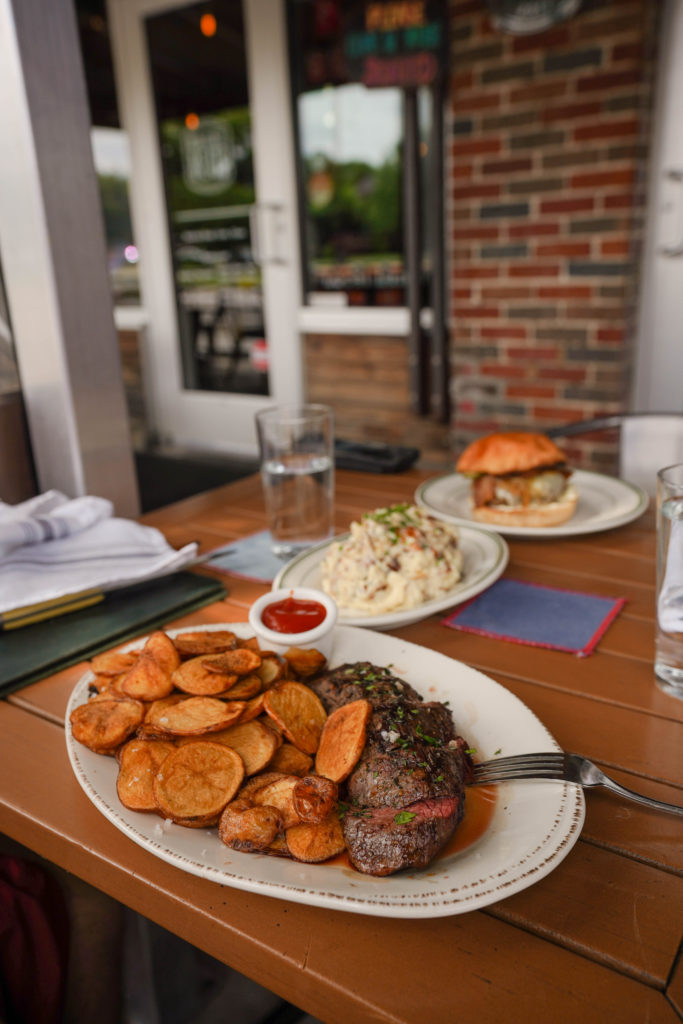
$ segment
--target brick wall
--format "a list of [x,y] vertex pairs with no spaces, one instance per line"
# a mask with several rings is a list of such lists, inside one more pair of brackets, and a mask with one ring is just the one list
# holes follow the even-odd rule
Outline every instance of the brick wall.
[[[533,426],[537,430],[628,408],[633,356],[634,317],[643,216],[655,49],[661,4],[655,0],[585,0],[575,17],[538,36],[514,37],[493,31],[483,0],[450,0],[452,41],[447,178],[447,216],[453,413],[451,443],[456,452],[481,432]],[[614,443],[591,440],[566,446],[576,464],[602,469],[614,468]]]

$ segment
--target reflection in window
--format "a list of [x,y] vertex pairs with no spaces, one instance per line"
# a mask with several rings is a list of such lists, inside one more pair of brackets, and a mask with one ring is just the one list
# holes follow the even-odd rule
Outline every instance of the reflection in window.
[[184,383],[186,388],[253,394],[268,394],[268,359],[263,320],[261,272],[252,252],[251,219],[255,198],[251,127],[241,4],[230,0],[209,0],[145,19],[157,117],[178,310]]
[[129,184],[131,173],[130,157],[127,136],[121,129],[96,127],[91,129],[91,142],[94,162],[98,180],[105,227],[108,264],[113,297],[116,305],[139,304],[140,296],[138,273],[138,252],[134,242],[129,203]]
[[299,98],[300,149],[305,190],[309,293],[332,292],[343,294],[351,305],[400,305],[403,299],[403,265],[401,219],[401,173],[402,99],[400,89],[370,90],[359,84],[345,84],[302,93]]

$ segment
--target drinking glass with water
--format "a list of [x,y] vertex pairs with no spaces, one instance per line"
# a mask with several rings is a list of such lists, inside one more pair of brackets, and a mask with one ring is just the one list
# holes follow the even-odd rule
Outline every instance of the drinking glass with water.
[[663,468],[658,472],[657,507],[657,534],[656,643],[655,672],[659,686],[667,693],[683,698],[683,464]]
[[263,490],[274,554],[287,559],[307,547],[332,537],[334,486],[334,445],[333,412],[330,407],[318,404],[291,404],[272,407],[255,414],[260,453]]

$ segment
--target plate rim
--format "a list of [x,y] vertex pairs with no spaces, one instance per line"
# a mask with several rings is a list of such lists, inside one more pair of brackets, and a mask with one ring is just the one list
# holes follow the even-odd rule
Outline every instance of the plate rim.
[[[555,793],[557,806],[552,812],[553,823],[541,839],[530,837],[527,853],[515,865],[517,876],[501,881],[510,867],[502,863],[495,873],[444,892],[386,892],[382,903],[382,887],[391,881],[360,874],[360,879],[383,883],[372,896],[330,892],[303,882],[298,885],[285,881],[256,879],[248,874],[248,866],[256,854],[237,854],[238,862],[247,866],[247,873],[236,873],[231,862],[230,871],[195,861],[142,834],[134,821],[150,817],[121,807],[112,807],[99,791],[78,756],[80,749],[91,757],[102,758],[73,740],[69,719],[72,709],[87,700],[88,685],[95,675],[88,669],[73,687],[66,709],[65,735],[68,757],[78,783],[95,807],[121,832],[152,855],[195,876],[237,889],[317,907],[390,918],[423,919],[451,916],[488,906],[521,891],[552,872],[567,855],[579,839],[585,818],[585,797],[581,787],[558,782],[507,783],[507,804],[515,787],[539,785]],[[549,749],[560,749],[557,742],[537,715],[513,693],[486,674],[442,653],[402,639],[379,633],[375,635],[413,652],[426,652],[447,663],[458,665],[474,678],[481,679],[492,693],[502,692],[507,703],[525,716],[544,734]],[[193,629],[211,631],[236,627],[249,635],[248,622],[196,624]],[[343,634],[356,634],[355,639],[367,639],[371,632],[357,627],[337,626]],[[434,861],[424,871],[411,873],[426,890],[434,865]],[[202,844],[207,833],[213,841],[220,842],[214,834],[199,830],[183,830]],[[121,650],[141,649],[148,634],[122,646]],[[477,851],[476,843],[462,852],[462,859]],[[302,877],[310,869],[325,866],[300,864]],[[182,627],[166,630],[172,637],[188,628]],[[164,826],[156,824],[160,834],[164,836]],[[455,857],[453,864],[461,863],[461,857]],[[488,889],[479,888],[488,882]],[[537,862],[524,867],[535,858]]]
[[[409,625],[450,608],[455,607],[473,598],[493,584],[503,574],[509,562],[510,554],[509,547],[503,537],[496,532],[481,529],[478,524],[474,525],[467,522],[458,522],[458,526],[462,532],[478,534],[486,544],[492,543],[496,553],[495,562],[483,578],[472,589],[462,586],[467,580],[460,580],[453,589],[441,597],[403,611],[388,612],[378,615],[356,613],[349,615],[339,608],[339,625],[381,630]],[[350,536],[349,531],[315,545],[298,554],[284,565],[273,581],[271,589],[275,590],[288,586],[284,581],[286,573],[296,569],[300,564],[328,549],[332,544],[341,542]],[[457,590],[466,591],[466,596],[458,598]]]
[[489,524],[476,522],[469,518],[450,514],[436,509],[425,501],[424,493],[427,488],[449,478],[466,480],[462,474],[452,471],[441,473],[422,481],[415,490],[414,499],[419,506],[438,518],[458,526],[475,525],[486,531],[512,537],[532,537],[536,539],[576,536],[610,530],[629,523],[640,517],[649,507],[651,499],[645,490],[638,485],[626,480],[589,470],[576,469],[572,471],[574,477],[591,477],[622,488],[633,495],[635,505],[629,510],[601,523],[597,523],[589,521],[582,524],[568,522],[557,526],[541,527],[507,526],[503,524]]

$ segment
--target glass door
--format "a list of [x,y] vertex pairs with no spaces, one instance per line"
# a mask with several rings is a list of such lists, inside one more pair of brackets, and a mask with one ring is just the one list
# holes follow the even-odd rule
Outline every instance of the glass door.
[[143,303],[149,316],[142,353],[152,433],[162,445],[255,454],[254,412],[275,401],[298,401],[303,397],[301,354],[296,324],[301,292],[293,134],[291,120],[285,15],[283,0],[207,0],[201,3],[172,0],[108,0],[120,114],[129,135],[132,165],[131,198]]

